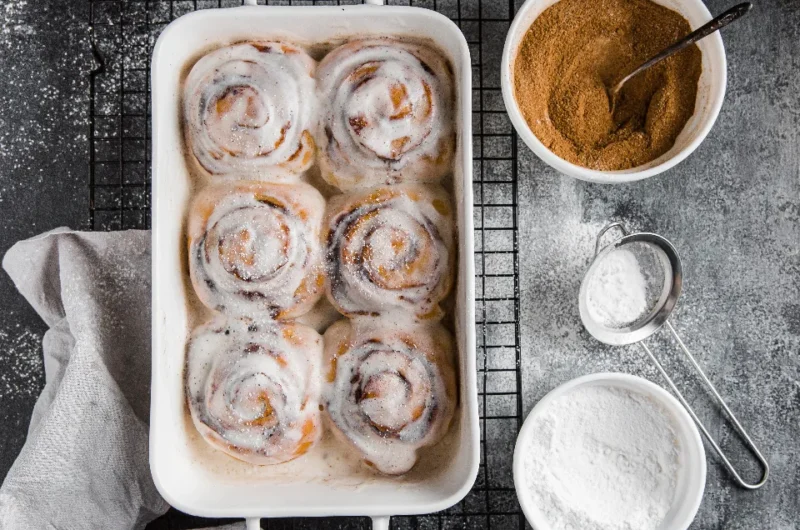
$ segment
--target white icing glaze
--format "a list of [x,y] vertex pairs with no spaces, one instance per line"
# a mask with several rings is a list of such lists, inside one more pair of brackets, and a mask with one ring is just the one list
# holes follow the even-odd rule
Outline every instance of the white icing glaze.
[[185,376],[186,392],[191,416],[196,427],[210,445],[234,457],[254,464],[269,465],[288,461],[305,453],[318,439],[321,433],[319,413],[321,338],[314,330],[298,324],[276,323],[258,323],[219,316],[194,331],[189,342]]
[[315,62],[302,49],[288,43],[259,41],[220,48],[202,57],[194,66],[186,79],[184,91],[184,108],[187,141],[200,165],[213,175],[243,176],[252,179],[277,180],[289,178],[307,169],[313,162],[315,146],[312,134],[316,127],[317,104],[314,78]]
[[449,197],[440,187],[417,184],[403,184],[334,197],[331,201],[325,223],[327,290],[330,301],[345,315],[375,315],[399,309],[423,319],[441,318],[440,301],[448,294],[453,282],[453,268],[456,255]]
[[206,188],[195,200],[191,209],[189,224],[189,259],[191,279],[198,296],[208,307],[233,316],[249,316],[266,315],[279,319],[293,318],[308,312],[323,293],[323,272],[319,237],[325,201],[313,187],[305,184],[279,184],[256,182],[236,182]]
[[350,321],[339,321],[325,332],[325,362],[328,371],[323,400],[333,431],[345,441],[358,449],[366,463],[383,473],[395,475],[408,472],[416,462],[418,449],[437,443],[447,431],[455,408],[455,378],[452,355],[452,339],[440,325],[420,325],[401,319],[380,319],[361,317]]
[[440,54],[425,46],[389,39],[369,39],[350,42],[334,50],[320,64],[317,74],[320,99],[326,111],[317,136],[323,178],[343,189],[374,186],[403,181],[435,181],[451,170],[454,141],[452,124],[453,90],[448,65]]
[[380,485],[400,489],[412,489],[443,478],[458,453],[460,428],[458,414],[454,415],[451,426],[443,438],[433,446],[426,447],[420,451],[417,463],[411,471],[403,475],[383,475],[364,465],[360,454],[329,429],[325,429],[319,441],[302,457],[275,466],[257,466],[234,458],[208,445],[193,424],[188,412],[181,428],[184,432],[174,440],[203,470],[220,483],[273,484],[325,484],[336,488],[355,491]]

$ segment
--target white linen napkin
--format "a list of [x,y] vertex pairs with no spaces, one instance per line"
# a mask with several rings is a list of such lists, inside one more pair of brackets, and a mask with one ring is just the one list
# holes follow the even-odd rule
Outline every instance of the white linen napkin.
[[19,290],[50,327],[43,339],[46,385],[36,404],[25,445],[0,488],[0,529],[140,529],[169,508],[156,490],[150,474],[148,460],[148,436],[150,365],[150,233],[142,230],[111,233],[80,233],[59,229],[16,244],[7,253],[2,264]]

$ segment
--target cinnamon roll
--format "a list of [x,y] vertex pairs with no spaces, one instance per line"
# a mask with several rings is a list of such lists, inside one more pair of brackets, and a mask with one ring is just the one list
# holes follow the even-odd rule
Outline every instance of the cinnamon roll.
[[420,319],[436,319],[443,315],[439,303],[449,292],[453,283],[453,267],[456,259],[451,206],[447,194],[441,188],[414,184],[405,184],[374,189],[355,194],[341,195],[331,199],[325,223],[327,290],[330,301],[344,316],[375,315],[395,310],[414,315]]
[[194,331],[189,342],[185,374],[185,387],[190,413],[195,426],[210,445],[240,460],[261,465],[269,465],[289,461],[307,452],[317,441],[321,432],[319,403],[322,338],[312,329],[298,324],[269,322],[265,324],[219,316]]
[[317,71],[318,88],[324,112],[317,139],[320,150],[320,163],[323,177],[330,183],[342,189],[376,186],[403,181],[436,181],[450,170],[455,144],[453,128],[453,111],[454,101],[451,66],[439,53],[425,46],[391,39],[355,40],[336,49],[323,59]]
[[266,315],[276,319],[290,319],[306,313],[323,294],[324,275],[319,237],[325,201],[317,190],[307,184],[285,184],[245,181],[207,187],[199,194],[192,205],[188,225],[189,264],[192,283],[199,298],[209,308],[234,316]]
[[422,326],[378,319],[360,318],[353,321],[340,321],[331,326],[325,334],[324,364],[327,371],[327,381],[323,393],[323,403],[333,431],[338,437],[359,451],[367,465],[384,474],[397,475],[409,471],[416,462],[418,449],[437,443],[448,430],[456,404],[456,382],[453,364],[452,342],[448,333],[439,325]]
[[184,95],[185,128],[187,143],[200,165],[212,175],[229,176],[242,176],[249,179],[284,180],[309,168],[314,160],[315,144],[312,134],[316,127],[315,61],[300,48],[283,42],[246,42],[218,49],[202,57],[191,70],[185,82]]

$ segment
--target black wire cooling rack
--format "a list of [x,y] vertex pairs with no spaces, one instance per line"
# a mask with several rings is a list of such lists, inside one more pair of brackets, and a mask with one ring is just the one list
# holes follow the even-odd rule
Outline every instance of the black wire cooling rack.
[[[525,525],[513,488],[512,461],[514,441],[522,420],[520,361],[518,232],[517,227],[517,155],[516,136],[504,109],[500,87],[500,60],[505,36],[515,11],[515,0],[389,0],[388,4],[417,6],[437,10],[457,23],[465,35],[472,55],[475,225],[476,309],[481,429],[481,467],[476,484],[464,501],[440,514],[392,518],[393,529],[523,529]],[[90,76],[90,149],[89,183],[91,224],[96,231],[150,227],[150,103],[149,64],[153,45],[160,31],[172,20],[195,9],[241,6],[241,0],[89,0],[92,49],[96,65]],[[368,528],[367,520],[339,520],[326,522],[309,520],[262,521],[266,528]],[[362,3],[358,0],[318,1],[266,1],[271,5],[336,5]],[[192,527],[170,524],[162,528]]]

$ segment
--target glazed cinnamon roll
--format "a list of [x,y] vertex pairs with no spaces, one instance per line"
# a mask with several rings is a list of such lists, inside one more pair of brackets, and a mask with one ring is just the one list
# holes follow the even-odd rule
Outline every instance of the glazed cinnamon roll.
[[416,462],[418,449],[437,443],[448,430],[456,404],[456,385],[451,338],[440,325],[417,326],[378,319],[360,318],[353,321],[340,321],[331,326],[325,334],[324,366],[327,371],[327,383],[323,392],[323,403],[333,431],[338,437],[359,451],[367,465],[385,474],[397,475],[409,471]]
[[262,315],[277,319],[289,319],[306,313],[323,294],[324,274],[319,238],[325,201],[317,190],[307,184],[287,184],[241,181],[208,187],[201,192],[192,204],[188,225],[189,264],[191,281],[198,296],[207,307],[232,316],[247,316]]
[[323,59],[317,71],[318,88],[325,113],[317,136],[323,177],[330,183],[342,189],[376,186],[403,181],[436,181],[450,170],[455,144],[453,120],[454,97],[450,64],[438,53],[426,46],[390,39],[355,40],[336,49]]
[[445,298],[453,284],[453,267],[456,259],[451,206],[447,194],[441,188],[416,184],[404,184],[337,196],[331,199],[325,223],[327,290],[330,301],[344,316],[377,315],[395,310],[414,315],[420,319],[435,319],[441,317],[439,302]]
[[312,132],[316,127],[315,61],[300,48],[283,42],[248,42],[220,48],[204,56],[194,65],[185,82],[184,95],[185,130],[187,142],[200,165],[213,175],[228,176],[242,176],[249,179],[284,180],[309,168],[313,162],[315,147]]
[[240,460],[261,465],[269,465],[289,461],[307,452],[319,438],[321,431],[319,403],[322,338],[312,329],[298,324],[269,322],[265,324],[219,316],[194,331],[189,342],[185,373],[185,389],[190,412],[195,426],[210,445]]

